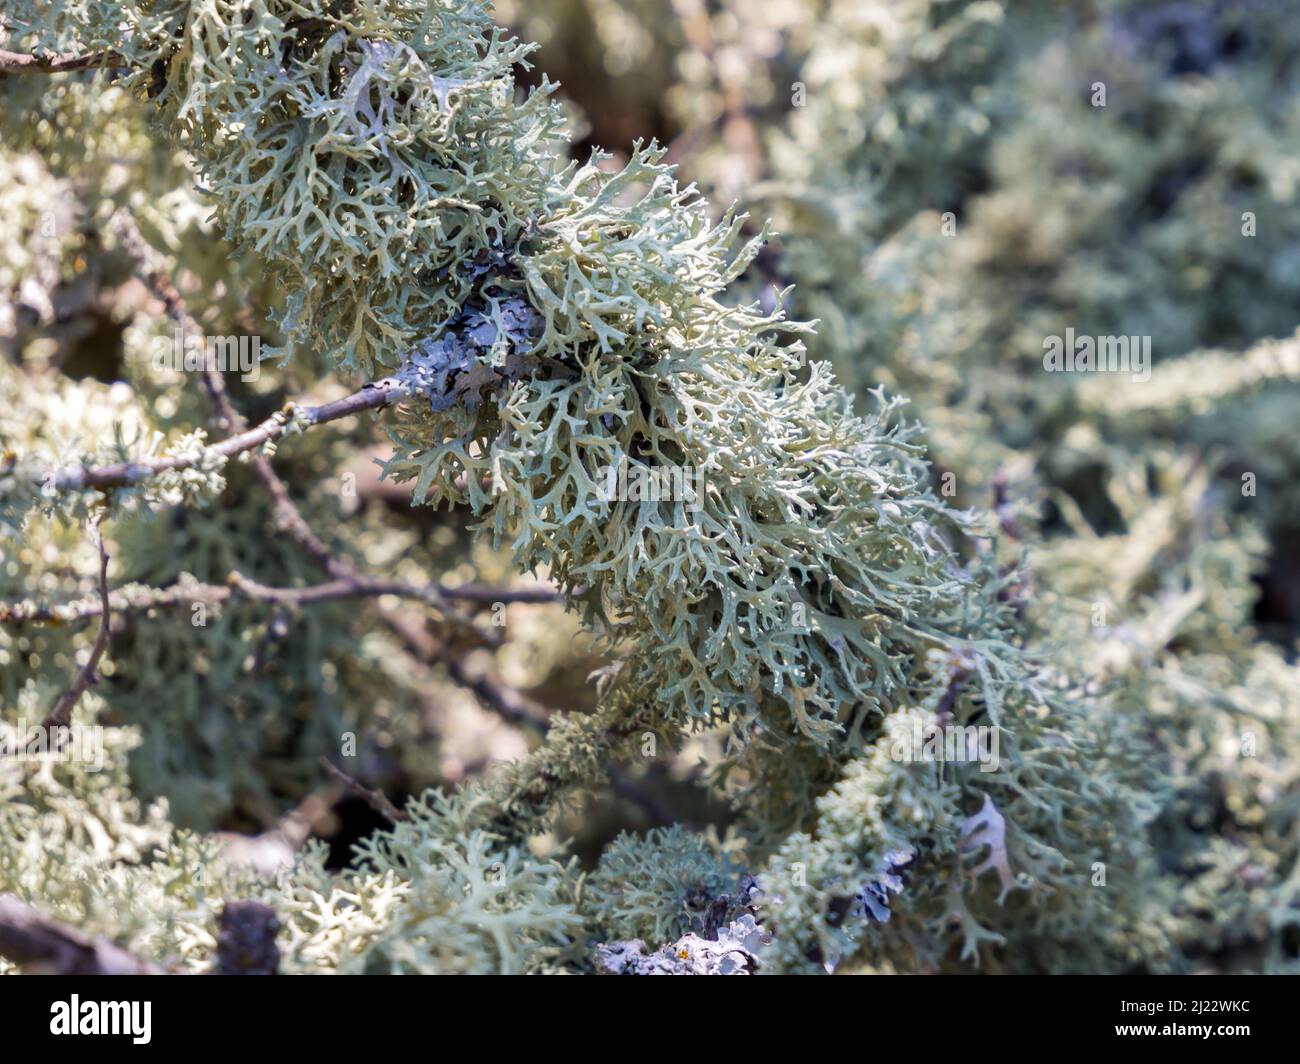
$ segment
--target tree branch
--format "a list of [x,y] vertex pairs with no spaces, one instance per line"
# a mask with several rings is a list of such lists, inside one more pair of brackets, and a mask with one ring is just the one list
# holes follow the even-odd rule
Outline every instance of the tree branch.
[[[446,599],[457,598],[480,602],[519,601],[549,602],[558,600],[558,593],[542,589],[499,595],[490,587],[459,589],[454,594],[437,585],[415,586],[393,581],[373,581],[335,553],[315,533],[294,502],[285,482],[275,471],[269,459],[260,454],[251,456],[254,470],[271,498],[276,529],[289,535],[335,582],[331,585],[320,585],[305,595],[296,588],[293,593],[299,603],[363,594],[394,594],[401,597],[422,599],[447,612]],[[204,331],[188,311],[184,299],[171,280],[166,261],[144,238],[131,214],[124,209],[115,214],[109,225],[136,263],[141,279],[162,303],[168,315],[186,334],[201,335]],[[222,374],[213,367],[205,367],[201,378],[217,425],[222,431],[246,433],[248,424],[230,400]],[[253,585],[236,573],[231,575],[232,583],[242,583],[259,598],[272,601],[289,601],[283,591]],[[468,618],[461,616],[462,623],[472,624]]]
[[155,975],[172,974],[165,968],[140,959],[106,939],[91,937],[67,925],[42,915],[12,894],[0,895],[0,954],[17,964],[29,973],[68,975]]
[[[402,642],[408,653],[422,663],[439,661],[446,667],[448,675],[455,684],[475,694],[484,706],[509,723],[543,737],[548,733],[551,711],[519,690],[488,673],[473,677],[465,667],[462,659],[445,648],[423,625],[392,610],[381,610],[381,617]],[[639,807],[652,823],[665,825],[677,822],[693,828],[693,823],[670,808],[638,781],[612,764],[606,767],[612,790]]]
[[[450,590],[439,585],[416,586],[366,577],[335,553],[316,534],[294,502],[285,483],[265,456],[253,455],[252,465],[271,498],[276,528],[290,536],[334,580],[309,588],[281,589],[264,587],[234,572],[229,578],[230,588],[202,587],[217,601],[239,592],[257,600],[297,605],[359,595],[391,595],[422,599],[447,612],[446,600],[453,597],[479,603],[516,602],[555,602],[561,597],[553,590],[540,588],[511,591],[475,585]],[[441,660],[454,683],[473,692],[489,708],[513,724],[545,733],[548,712],[518,691],[489,675],[470,676],[461,659],[419,624],[395,610],[380,607],[379,616],[418,661]],[[166,262],[146,241],[129,213],[122,211],[109,224],[137,265],[138,274],[183,332],[198,336],[204,332],[186,309],[183,298],[172,282]],[[213,410],[213,422],[220,430],[247,435],[246,422],[230,400],[222,374],[214,368],[206,368],[201,379]],[[323,758],[323,767],[392,821],[404,817],[380,791],[370,791]],[[193,595],[201,589],[192,584],[177,589],[179,602]],[[141,601],[141,606],[161,605],[164,597],[157,595]],[[0,606],[0,620],[6,615]]]
[[[350,396],[320,406],[300,408],[295,403],[288,403],[259,426],[226,439],[206,450],[227,458],[279,439],[287,432],[296,412],[306,425],[315,426],[390,404],[402,396],[402,387],[391,378],[366,385]],[[132,463],[124,462],[96,468],[72,467],[58,470],[53,477],[53,487],[58,490],[108,489],[132,485],[163,472],[192,468],[199,459],[189,456],[176,456]]]
[[99,554],[100,627],[88,659],[67,691],[60,697],[42,723],[41,727],[47,734],[51,729],[66,727],[70,722],[72,711],[83,693],[96,679],[96,671],[100,660],[108,645],[110,637],[111,611],[107,578],[108,555],[104,545],[100,528],[103,518],[103,514],[97,514],[92,523],[90,534]]
[[482,643],[489,646],[499,646],[502,640],[498,633],[475,624],[473,619],[446,601],[436,585],[414,585],[399,581],[371,578],[358,573],[325,583],[301,588],[275,588],[260,584],[237,572],[232,572],[227,579],[233,589],[255,600],[293,606],[307,605],[346,598],[390,596],[417,599],[437,608],[444,615],[476,633]]
[[364,800],[374,809],[393,823],[408,819],[407,815],[395,806],[381,790],[368,788],[329,761],[327,757],[321,756],[319,762],[326,771],[349,790]]
[[17,53],[0,49],[0,74],[18,74],[33,73],[48,74],[83,70],[107,66],[124,67],[128,65],[120,56],[106,51],[82,54],[57,54],[51,53],[44,55]]
[[407,652],[418,661],[425,663],[440,662],[446,667],[449,676],[456,685],[472,692],[490,710],[511,724],[544,735],[548,725],[549,711],[516,689],[488,674],[472,677],[460,657],[450,651],[419,622],[391,609],[380,609],[380,617],[402,643]]
[[[308,588],[269,588],[248,581],[237,573],[237,586],[186,581],[160,589],[140,584],[123,585],[110,592],[110,607],[114,614],[133,614],[155,609],[183,608],[200,601],[218,605],[242,596],[257,600],[306,604],[343,598],[390,594],[400,598],[431,602],[438,598],[477,604],[516,603],[544,604],[560,601],[559,593],[547,588],[508,589],[489,585],[466,585],[455,587],[439,584],[421,586],[398,581],[370,581],[364,585],[354,583],[350,594],[337,581]],[[0,624],[44,623],[71,624],[104,615],[103,599],[95,597],[60,603],[40,603],[27,600],[11,603],[0,603]],[[263,589],[270,594],[260,596]]]

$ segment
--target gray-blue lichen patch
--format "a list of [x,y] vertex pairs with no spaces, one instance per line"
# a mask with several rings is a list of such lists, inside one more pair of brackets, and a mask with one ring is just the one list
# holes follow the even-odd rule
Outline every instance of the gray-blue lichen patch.
[[871,919],[880,923],[887,923],[891,917],[890,906],[891,896],[903,893],[904,881],[898,873],[914,861],[914,854],[907,850],[895,850],[885,854],[882,860],[879,877],[864,883],[855,897],[855,905],[850,915],[860,919]]
[[751,915],[744,915],[720,930],[716,940],[707,940],[691,932],[649,954],[645,953],[646,945],[641,939],[605,944],[597,947],[597,962],[606,973],[622,975],[752,975],[760,968],[762,947],[771,940]]
[[534,348],[541,329],[541,318],[525,299],[515,296],[488,299],[483,309],[468,309],[456,317],[437,337],[419,341],[393,376],[407,392],[427,398],[431,412],[444,412],[459,402],[470,412],[476,411],[481,401],[480,389],[502,379],[520,376],[529,365],[527,357]]

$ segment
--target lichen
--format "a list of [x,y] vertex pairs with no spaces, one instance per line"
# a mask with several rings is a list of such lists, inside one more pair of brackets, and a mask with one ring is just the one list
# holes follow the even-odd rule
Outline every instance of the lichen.
[[[653,72],[712,202],[645,140],[570,160],[574,137],[553,83],[520,84],[533,55],[470,0],[78,2],[7,6],[2,40],[9,50],[113,51],[113,72],[1,80],[0,208],[13,220],[0,255],[0,592],[13,603],[0,630],[0,739],[41,718],[89,655],[96,628],[67,603],[94,600],[97,555],[84,527],[103,521],[116,613],[101,678],[77,703],[73,726],[105,728],[105,766],[0,758],[0,888],[150,959],[210,970],[225,900],[259,901],[279,916],[282,971],[686,973],[1295,970],[1300,709],[1293,607],[1260,604],[1260,583],[1278,594],[1296,516],[1294,211],[1293,25],[1278,15],[1105,2],[1094,19],[1017,3],[907,1],[887,20],[855,3],[711,6],[688,31],[657,4],[567,0],[569,16],[649,42],[616,55],[625,66],[681,48],[681,68]],[[109,219],[129,210],[205,327],[265,331],[275,358],[234,400],[262,416],[305,392],[337,398],[372,382],[401,386],[375,450],[373,422],[294,433],[272,457],[332,562],[291,536],[251,461],[224,460],[199,385],[152,372],[149,350],[173,332],[168,310],[143,297]],[[423,582],[488,568],[545,575],[577,621],[536,623],[527,651],[444,607],[396,618],[390,602],[293,609],[203,595],[250,580],[301,591],[340,572],[339,559]],[[365,837],[348,868],[313,843],[260,870],[239,859],[230,828],[269,830],[323,785],[318,763],[361,737],[361,760],[417,796]],[[466,764],[432,725],[450,713],[443,673],[490,705],[494,688],[471,670],[499,654],[566,662],[577,623],[599,641],[593,682],[553,689],[554,669],[520,667],[531,687],[494,707],[521,725],[511,765]],[[1158,358],[1143,383],[1041,373],[1042,338],[1066,330],[1151,336]],[[645,799],[653,762],[706,804],[636,835],[598,824],[611,792]],[[918,731],[983,728],[998,737],[999,765],[895,756]],[[47,473],[186,454],[186,467],[92,494]],[[384,472],[365,506],[332,483],[357,453]],[[72,361],[97,327],[116,336],[99,383]],[[159,594],[192,590],[206,624],[158,608]],[[578,817],[587,873],[553,839]],[[721,205],[738,189],[783,235]],[[1089,102],[1094,78],[1113,86],[1105,108]],[[1258,213],[1257,236],[1237,235],[1244,210]],[[787,73],[808,95],[785,107]]]

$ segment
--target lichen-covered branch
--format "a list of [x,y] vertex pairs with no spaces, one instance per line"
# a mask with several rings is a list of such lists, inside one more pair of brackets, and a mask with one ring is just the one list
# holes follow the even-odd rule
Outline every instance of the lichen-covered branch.
[[[997,0],[895,0],[887,27],[859,2],[529,0],[502,13],[553,37],[559,62],[625,69],[641,104],[610,120],[609,77],[566,79],[600,139],[630,145],[621,159],[575,152],[568,118],[547,78],[519,80],[536,56],[472,0],[69,1],[6,4],[0,72],[77,70],[112,52],[111,75],[0,78],[0,212],[15,222],[0,240],[0,601],[0,738],[6,751],[82,662],[115,621],[111,682],[83,685],[70,719],[110,722],[95,772],[65,750],[0,759],[0,884],[156,963],[175,956],[187,971],[760,973],[1296,970],[1300,713],[1293,539],[1300,513],[1296,405],[1295,20],[1265,4],[1018,5]],[[151,343],[229,322],[272,336],[275,379],[238,391],[210,366],[183,382],[151,371]],[[307,794],[315,810],[348,793],[382,813],[341,872],[287,808]],[[1088,332],[1109,351],[1155,352],[1149,375],[1049,366],[1043,344]],[[269,446],[300,427],[383,407],[381,440],[314,432],[273,464]],[[115,582],[91,591],[82,525],[103,505],[113,522]],[[338,490],[323,472],[374,458],[411,499]],[[237,402],[344,391],[377,382],[341,401],[247,425]],[[761,204],[783,236],[705,202],[670,165],[689,145],[689,170],[715,201]],[[493,632],[459,638],[492,604],[557,598],[569,611],[492,610]],[[545,574],[557,592],[498,590],[509,568]],[[255,907],[214,941],[220,898]],[[610,793],[635,800],[654,828],[619,832],[634,822]],[[633,140],[639,127],[673,136],[673,150]],[[449,589],[453,567],[484,581]],[[644,770],[672,800],[635,786]],[[229,827],[278,826],[245,840]]]
[[75,71],[120,65],[122,60],[109,51],[64,55],[48,54],[22,54],[0,49],[0,74],[23,74],[32,73],[49,74]]
[[[273,587],[254,583],[235,572],[230,583],[219,585],[186,580],[162,589],[133,584],[112,589],[109,596],[110,611],[125,615],[159,609],[187,608],[198,602],[218,605],[242,597],[249,600],[304,605],[354,598],[390,596],[420,601],[436,606],[457,601],[475,604],[550,603],[557,601],[557,594],[545,588],[511,588],[482,585],[449,586],[443,584],[420,586],[398,581],[373,578],[342,579],[305,587]],[[96,597],[55,604],[27,601],[0,604],[0,624],[71,624],[104,615],[103,598]]]
[[[402,394],[400,386],[391,381],[379,381],[366,386],[349,396],[313,407],[289,404],[256,427],[216,443],[205,449],[205,454],[227,459],[278,440],[292,429],[311,427],[386,406],[398,400]],[[164,472],[185,470],[197,466],[202,459],[190,454],[134,462],[121,463],[97,468],[66,468],[55,471],[49,481],[55,490],[106,490],[135,484]]]
[[53,729],[66,727],[70,722],[73,709],[87,688],[96,681],[99,663],[110,641],[112,617],[107,575],[109,557],[103,543],[101,528],[102,515],[97,515],[91,524],[90,535],[97,551],[99,560],[98,575],[100,625],[88,657],[68,689],[63,693],[50,710],[42,723],[42,729],[47,732]]

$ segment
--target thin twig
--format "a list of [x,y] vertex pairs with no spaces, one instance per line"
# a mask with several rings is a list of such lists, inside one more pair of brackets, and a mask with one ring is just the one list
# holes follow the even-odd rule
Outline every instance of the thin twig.
[[421,662],[439,662],[443,664],[453,682],[475,694],[486,707],[508,722],[541,734],[546,732],[549,711],[516,689],[489,675],[471,676],[458,655],[448,649],[421,624],[395,610],[380,608],[380,616],[411,656]]
[[441,585],[437,585],[444,597],[483,605],[510,604],[549,604],[562,601],[563,597],[559,592],[551,588],[541,587],[508,589],[493,585],[481,584],[467,584],[451,588]]
[[[205,451],[227,458],[277,440],[287,432],[297,413],[298,422],[308,427],[326,423],[368,410],[382,407],[398,400],[404,394],[401,386],[391,378],[368,384],[348,397],[314,407],[299,407],[291,401],[257,427],[223,440]],[[70,467],[56,471],[52,479],[52,486],[58,490],[106,489],[133,485],[163,472],[184,470],[195,466],[201,457],[184,455],[134,462],[124,462],[96,468]]]
[[128,66],[123,59],[114,53],[106,51],[82,54],[51,54],[42,55],[17,53],[0,49],[0,74],[40,73],[45,74],[67,72],[109,66]]
[[253,835],[219,832],[216,837],[222,843],[221,860],[226,866],[239,869],[248,868],[267,878],[272,878],[282,870],[292,866],[296,857],[311,836],[326,831],[332,816],[332,809],[344,792],[339,784],[332,782],[307,795],[295,808],[280,816],[258,817],[270,825],[261,833]]
[[[454,683],[474,693],[485,707],[510,723],[544,737],[549,729],[550,710],[514,687],[489,674],[471,676],[460,657],[450,652],[420,624],[392,610],[381,610],[381,616],[402,642],[408,653],[420,662],[441,661]],[[670,809],[638,781],[611,764],[607,768],[611,789],[639,807],[654,824],[691,823]]]
[[[354,584],[352,594],[344,594],[338,582],[307,588],[270,588],[266,601],[284,602],[296,598],[296,604],[389,594],[402,598],[432,602],[439,598],[476,604],[551,603],[560,600],[558,592],[543,588],[510,589],[478,584],[453,587],[441,584],[422,586],[396,581],[374,581],[364,584]],[[159,588],[141,584],[124,585],[110,591],[110,607],[115,615],[129,615],[151,610],[189,607],[198,601],[218,605],[237,598],[246,590],[246,597],[256,599],[263,584],[242,587],[187,581]],[[42,603],[25,600],[14,603],[0,603],[0,624],[72,624],[104,614],[101,598],[93,597],[62,603]]]
[[[234,434],[206,451],[228,458],[280,439],[288,430],[296,414],[299,423],[311,427],[391,404],[400,398],[403,390],[391,378],[368,384],[348,397],[314,407],[302,407],[290,401],[256,428],[249,428],[229,402],[220,373],[210,367],[204,372],[203,382],[216,411],[219,429]],[[169,278],[166,263],[145,240],[130,213],[118,211],[108,225],[137,264],[141,278],[161,301],[167,313],[188,334],[200,335],[204,332],[184,307],[182,297]],[[160,473],[191,468],[199,459],[185,455],[134,462],[119,463],[99,468],[70,467],[56,471],[51,483],[56,490],[85,489],[106,489],[138,483]]]
[[[294,502],[287,486],[264,455],[254,455],[251,464],[271,499],[276,528],[290,536],[333,579],[328,583],[301,589],[268,588],[233,572],[229,578],[230,588],[202,587],[218,600],[237,591],[259,600],[298,605],[360,595],[390,595],[421,599],[448,613],[447,599],[457,598],[476,603],[553,602],[561,598],[556,591],[542,588],[513,590],[473,585],[452,589],[437,585],[418,586],[366,577],[337,555],[316,534]],[[545,733],[547,711],[514,689],[488,675],[470,676],[457,654],[450,652],[419,623],[390,608],[380,607],[379,616],[418,661],[443,660],[454,683],[471,691],[489,708],[512,723]],[[182,296],[171,281],[165,260],[146,242],[130,214],[121,211],[110,224],[137,263],[139,275],[183,332],[199,336],[203,331],[186,309]],[[205,368],[202,378],[216,425],[222,431],[247,434],[246,422],[231,402],[222,375],[214,368]],[[322,758],[325,767],[393,821],[403,816],[380,792],[370,792]],[[195,584],[177,588],[179,602],[201,590]],[[162,605],[162,596],[153,596],[144,605]],[[456,618],[472,626],[470,618]],[[498,646],[499,639],[484,640]]]
[[[264,455],[252,455],[253,468],[270,496],[276,529],[287,534],[334,579],[333,585],[320,585],[305,596],[294,590],[298,602],[325,601],[332,597],[351,597],[358,593],[389,594],[422,599],[472,628],[472,620],[449,609],[441,588],[435,585],[415,586],[392,581],[373,581],[337,555],[314,532],[291,497],[288,487]],[[186,309],[184,299],[171,281],[166,261],[144,238],[131,214],[123,209],[115,215],[109,224],[135,262],[142,280],[161,301],[167,313],[185,334],[200,335],[204,331]],[[213,367],[206,367],[201,378],[218,427],[223,431],[245,433],[248,424],[230,400],[222,374]],[[283,602],[287,598],[275,589],[260,588],[260,597]],[[499,598],[473,598],[473,591],[457,596],[476,601],[506,601]],[[544,591],[532,601],[552,601],[559,596]],[[246,580],[237,574],[232,574],[232,584]],[[490,593],[491,589],[481,589],[481,593]],[[485,639],[495,645],[499,640]]]
[[395,806],[382,791],[368,788],[329,761],[326,757],[322,756],[319,760],[322,767],[332,776],[355,794],[363,799],[374,809],[393,823],[408,819],[407,814]]
[[[482,645],[497,646],[502,642],[499,633],[476,623],[473,618],[447,601],[459,597],[461,589],[444,589],[440,584],[419,585],[397,580],[371,578],[360,574],[303,587],[281,587],[265,585],[235,570],[230,573],[225,586],[188,581],[160,589],[139,585],[119,589],[117,612],[130,615],[158,608],[182,608],[201,602],[219,606],[230,601],[241,599],[296,608],[354,598],[376,598],[384,596],[420,601],[435,608],[449,619],[474,632]],[[95,616],[105,617],[113,611],[112,599],[99,598],[55,605],[24,602],[0,605],[0,623],[69,623]],[[470,601],[477,601],[471,592]]]
[[88,660],[78,673],[73,683],[58,700],[42,723],[41,728],[47,734],[52,729],[66,727],[70,722],[72,711],[83,693],[97,679],[96,672],[100,660],[108,645],[110,638],[111,612],[107,575],[108,555],[103,543],[100,526],[104,517],[102,513],[96,515],[91,524],[90,534],[99,554],[100,626]]
[[[171,280],[167,261],[146,241],[129,209],[124,208],[117,211],[107,225],[136,263],[137,273],[146,286],[161,302],[167,315],[180,327],[183,335],[202,336],[206,332],[187,310],[182,296]],[[217,428],[225,434],[247,431],[248,425],[229,399],[221,372],[214,367],[205,365],[200,377],[213,409]],[[266,459],[259,455],[256,460],[265,464]]]
[[440,594],[436,585],[414,585],[399,581],[371,578],[358,573],[322,584],[299,588],[277,588],[263,585],[233,570],[227,577],[231,587],[254,600],[299,606],[347,598],[389,596],[418,599],[436,608],[448,618],[476,633],[482,643],[489,646],[499,646],[503,639],[498,632],[479,625],[469,616],[450,604]]

